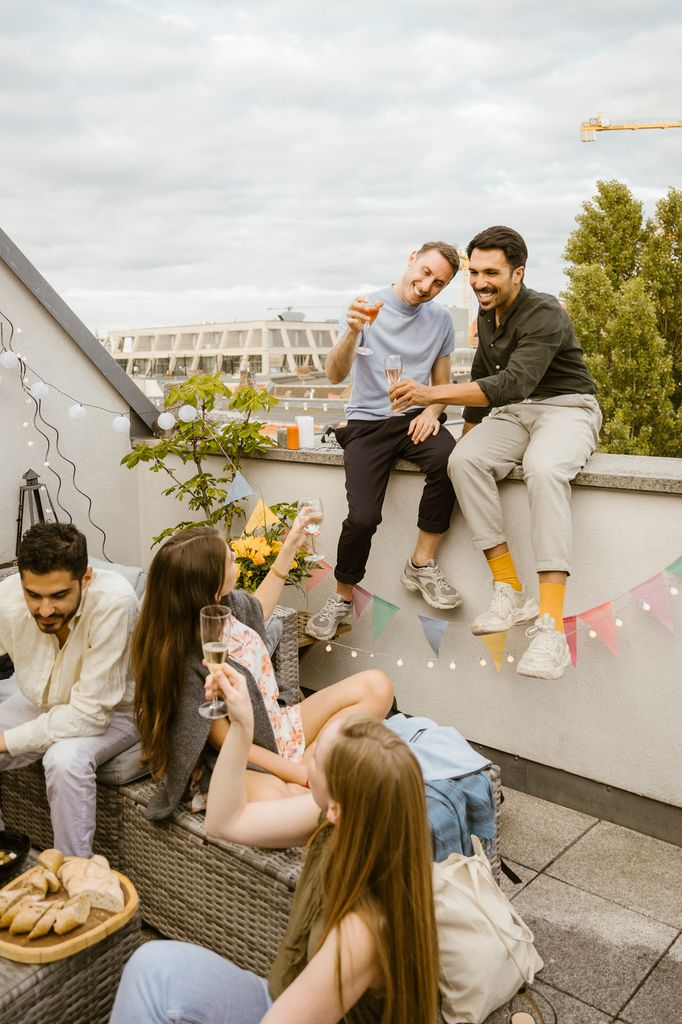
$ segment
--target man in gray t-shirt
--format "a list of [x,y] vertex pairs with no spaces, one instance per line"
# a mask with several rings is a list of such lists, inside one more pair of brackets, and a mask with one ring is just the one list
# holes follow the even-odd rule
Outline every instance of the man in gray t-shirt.
[[336,427],[336,436],[344,451],[348,511],[339,542],[335,572],[336,592],[309,622],[305,632],[318,639],[330,639],[352,608],[352,588],[363,578],[373,535],[381,519],[382,506],[394,459],[402,457],[418,463],[427,476],[417,518],[418,536],[412,557],[407,559],[401,578],[406,588],[419,593],[434,608],[453,609],[461,604],[460,595],[444,576],[434,557],[442,534],[448,531],[455,495],[447,475],[447,462],[455,443],[449,431],[440,429],[443,406],[412,407],[399,417],[392,412],[388,391],[386,357],[393,356],[403,376],[426,384],[450,384],[450,355],[455,345],[452,319],[444,307],[431,301],[451,282],[460,264],[456,248],[443,242],[427,242],[409,255],[407,267],[398,282],[366,297],[355,298],[340,320],[339,336],[326,361],[325,370],[331,383],[339,383],[351,375],[352,392],[347,408],[347,422]]

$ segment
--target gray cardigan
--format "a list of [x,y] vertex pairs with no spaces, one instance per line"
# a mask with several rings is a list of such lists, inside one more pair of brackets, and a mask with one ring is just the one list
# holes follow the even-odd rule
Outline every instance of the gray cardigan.
[[[170,815],[182,801],[193,771],[200,759],[208,740],[210,721],[198,714],[198,706],[204,699],[204,682],[208,671],[202,664],[201,650],[197,650],[189,656],[186,665],[186,681],[171,729],[169,762],[166,775],[160,782],[145,811],[146,818],[159,821]],[[254,743],[278,754],[274,733],[257,682],[245,667],[229,658],[228,663],[245,676],[254,710]],[[265,627],[261,605],[257,598],[241,590],[234,590],[221,602],[228,605],[237,619],[257,632],[265,644]]]

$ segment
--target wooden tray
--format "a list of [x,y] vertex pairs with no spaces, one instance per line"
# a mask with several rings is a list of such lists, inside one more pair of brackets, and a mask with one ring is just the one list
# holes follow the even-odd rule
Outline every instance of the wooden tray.
[[[9,930],[4,928],[0,930],[0,956],[19,963],[48,963],[68,957],[98,942],[127,923],[136,912],[138,905],[138,895],[131,881],[119,872],[115,872],[122,886],[125,902],[123,912],[112,912],[94,908],[85,923],[67,934],[60,937],[53,932],[40,938],[28,941],[28,934],[10,935]],[[1,891],[19,888],[26,872],[13,879],[11,884]],[[64,898],[64,891],[48,895],[46,900]]]

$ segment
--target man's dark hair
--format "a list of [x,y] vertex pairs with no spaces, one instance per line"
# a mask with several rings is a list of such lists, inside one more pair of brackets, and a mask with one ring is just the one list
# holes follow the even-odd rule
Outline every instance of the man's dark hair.
[[65,570],[76,580],[81,581],[88,567],[86,537],[72,524],[48,523],[40,522],[34,525],[24,535],[18,548],[18,567],[21,574],[26,570],[39,575],[55,571]]
[[459,269],[460,265],[460,261],[458,252],[456,248],[448,243],[441,241],[424,242],[417,251],[416,255],[419,256],[431,250],[436,250],[449,263],[452,268],[454,277]]
[[507,261],[513,270],[519,267],[525,267],[527,263],[528,253],[525,242],[521,235],[513,229],[500,225],[485,229],[477,234],[469,243],[467,247],[467,256],[470,257],[474,249],[501,249],[505,254]]

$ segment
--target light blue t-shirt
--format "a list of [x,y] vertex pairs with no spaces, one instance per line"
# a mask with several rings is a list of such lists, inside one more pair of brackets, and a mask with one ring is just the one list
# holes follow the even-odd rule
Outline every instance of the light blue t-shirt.
[[[369,356],[355,355],[351,372],[352,392],[346,408],[347,420],[379,420],[393,415],[388,396],[388,384],[384,369],[384,356],[399,353],[403,362],[402,377],[428,385],[432,368],[438,358],[449,355],[454,350],[454,331],[451,316],[443,306],[433,301],[413,307],[402,302],[396,295],[392,287],[388,286],[368,296],[370,303],[383,300],[383,305],[367,337],[368,326],[364,327],[358,344],[367,339],[367,344],[373,353]],[[339,338],[347,331],[344,309],[339,325]]]

